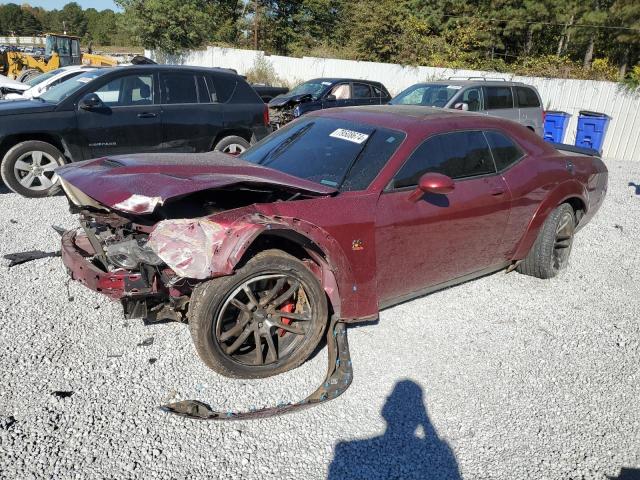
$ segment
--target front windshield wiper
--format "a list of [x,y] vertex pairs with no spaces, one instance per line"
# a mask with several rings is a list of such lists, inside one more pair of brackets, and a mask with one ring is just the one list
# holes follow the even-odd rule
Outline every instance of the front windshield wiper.
[[288,148],[311,128],[314,124],[313,122],[308,124],[296,132],[271,151],[265,155],[263,159],[258,162],[258,164],[265,166],[272,162],[279,156]]

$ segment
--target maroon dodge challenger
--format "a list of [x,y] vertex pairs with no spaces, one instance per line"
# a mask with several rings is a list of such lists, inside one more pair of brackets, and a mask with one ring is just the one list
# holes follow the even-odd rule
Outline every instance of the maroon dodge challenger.
[[57,171],[73,212],[78,212],[82,228],[63,234],[62,257],[72,277],[94,290],[121,301],[126,318],[188,320],[196,351],[207,365],[224,376],[252,378],[271,376],[302,364],[316,348],[331,316],[347,323],[376,319],[381,308],[501,269],[512,269],[541,278],[552,278],[567,265],[574,234],[591,219],[602,203],[607,189],[607,169],[599,158],[574,152],[560,152],[527,129],[509,121],[475,114],[412,106],[379,106],[333,109],[309,114],[281,129],[235,158],[222,154],[147,154],[102,158],[65,166]]

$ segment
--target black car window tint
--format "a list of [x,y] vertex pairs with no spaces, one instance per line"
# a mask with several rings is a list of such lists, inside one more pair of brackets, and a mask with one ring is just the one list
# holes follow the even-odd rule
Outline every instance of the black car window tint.
[[382,90],[376,86],[372,86],[372,87],[374,94],[375,97],[382,97],[386,95],[384,94],[383,94]]
[[523,87],[515,87],[516,96],[518,107],[523,108],[535,108],[540,107],[540,103],[537,95],[531,88]]
[[421,176],[428,172],[441,173],[454,179],[458,179],[487,174],[495,173],[495,166],[486,140],[482,132],[473,131],[437,135],[428,139],[415,150],[397,174],[393,182],[394,188],[400,188],[412,186],[416,186]]
[[511,138],[501,133],[494,131],[487,131],[485,134],[494,157],[495,163],[498,171],[502,171],[519,160],[524,156],[524,152],[522,150]]
[[231,99],[232,103],[250,104],[255,103],[263,104],[264,103],[256,92],[247,82],[240,78],[237,83]]
[[485,99],[486,109],[500,109],[513,108],[513,95],[510,87],[485,87]]
[[352,97],[355,99],[367,99],[371,98],[371,91],[369,86],[365,84],[357,83],[353,83],[353,92]]
[[195,76],[191,73],[161,73],[162,101],[163,104],[193,104],[198,102],[197,90]]

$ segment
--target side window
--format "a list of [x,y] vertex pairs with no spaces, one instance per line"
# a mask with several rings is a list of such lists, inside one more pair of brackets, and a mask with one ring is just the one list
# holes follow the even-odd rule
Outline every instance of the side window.
[[466,89],[463,93],[460,101],[466,103],[468,106],[468,111],[478,111],[482,109],[481,100],[481,92],[479,87],[474,88],[470,88]]
[[226,103],[232,96],[236,87],[237,81],[235,76],[219,74],[221,75],[207,75],[207,83],[212,96],[212,101],[215,102]]
[[517,106],[521,108],[535,108],[540,107],[539,99],[537,95],[533,89],[525,87],[515,87],[516,96],[517,102]]
[[334,95],[337,100],[351,99],[350,85],[347,83],[343,83],[334,86],[330,91],[329,95]]
[[524,156],[524,153],[520,147],[512,140],[507,136],[501,133],[494,131],[487,131],[485,134],[494,157],[495,163],[498,171],[502,171],[519,160]]
[[198,99],[196,81],[196,77],[191,73],[165,73],[161,75],[161,82],[162,104],[191,104],[198,103]]
[[129,75],[117,78],[113,80],[94,91],[104,104],[111,107],[143,105],[148,105],[153,103],[153,76],[149,74],[147,75]]
[[429,172],[441,173],[454,179],[458,179],[480,175],[495,173],[495,166],[486,140],[482,132],[476,131],[468,131],[437,135],[428,139],[416,149],[396,175],[393,184],[394,188],[416,186],[421,176]]
[[355,99],[367,99],[371,98],[371,90],[369,85],[358,83],[353,83],[353,92],[352,97]]
[[374,97],[378,98],[379,97],[386,97],[386,95],[379,87],[372,85],[371,88],[372,88],[374,93]]
[[349,191],[366,189],[378,174],[400,145],[406,136],[404,133],[396,131],[383,129],[377,129],[366,145],[364,150],[357,158],[354,164],[349,171],[347,176],[342,185],[341,190]]
[[485,105],[487,110],[496,109],[502,109],[513,108],[513,95],[510,87],[485,87]]

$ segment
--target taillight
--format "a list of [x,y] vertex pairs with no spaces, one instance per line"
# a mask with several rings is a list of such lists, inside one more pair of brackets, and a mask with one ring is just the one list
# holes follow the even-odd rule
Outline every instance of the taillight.
[[547,112],[543,110],[542,114],[542,118],[543,124],[546,122],[546,118]]
[[269,109],[267,104],[264,104],[263,117],[264,125],[268,127],[270,124]]

